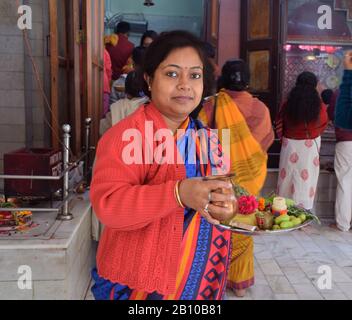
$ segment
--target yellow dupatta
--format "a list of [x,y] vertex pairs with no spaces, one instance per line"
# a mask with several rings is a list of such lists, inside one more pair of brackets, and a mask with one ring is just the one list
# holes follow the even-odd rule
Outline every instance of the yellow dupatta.
[[[261,189],[265,181],[267,170],[267,154],[262,149],[251,133],[245,119],[233,99],[222,89],[218,94],[216,111],[203,107],[198,117],[205,125],[212,126],[220,131],[218,133],[222,144],[222,129],[230,129],[230,151],[231,173],[236,173],[235,182],[245,188],[250,194],[257,195]],[[254,270],[253,247],[253,241],[252,237],[236,234],[232,234],[232,247],[230,267],[229,269],[227,287],[233,290],[246,289],[254,284]],[[211,115],[215,112],[215,123],[212,123]]]
[[[231,173],[236,173],[235,182],[246,189],[250,194],[257,195],[265,182],[267,169],[267,154],[262,149],[260,145],[251,134],[245,119],[237,106],[231,97],[222,89],[218,94],[215,118],[215,128],[219,130],[218,134],[222,144],[222,129],[230,129],[230,151]],[[209,126],[211,121],[203,107],[198,117],[204,124]]]

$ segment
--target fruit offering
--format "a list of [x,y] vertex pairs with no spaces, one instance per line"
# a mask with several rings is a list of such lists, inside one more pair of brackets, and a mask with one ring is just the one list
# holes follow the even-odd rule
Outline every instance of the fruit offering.
[[[272,231],[296,229],[298,227],[302,225],[308,220],[315,220],[320,224],[319,219],[313,214],[303,208],[296,206],[295,202],[291,199],[277,196],[274,193],[267,197],[257,198],[251,195],[244,189],[237,185],[235,185],[234,190],[238,203],[238,208],[232,219],[223,222],[223,224],[229,226],[237,228],[239,224],[253,227],[254,225],[258,230]],[[250,227],[245,229],[250,230]]]

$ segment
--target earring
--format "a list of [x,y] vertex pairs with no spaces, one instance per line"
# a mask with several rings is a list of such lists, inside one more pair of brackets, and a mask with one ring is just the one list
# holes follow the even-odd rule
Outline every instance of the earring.
[[149,84],[148,89],[150,92],[151,90],[151,86]]

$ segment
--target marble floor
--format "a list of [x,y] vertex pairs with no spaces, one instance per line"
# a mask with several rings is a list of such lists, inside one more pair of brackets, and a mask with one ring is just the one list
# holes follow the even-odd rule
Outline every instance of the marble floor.
[[226,294],[228,300],[315,300],[347,300],[352,299],[352,231],[345,233],[329,228],[330,221],[324,221],[321,226],[315,225],[283,235],[255,236],[255,285],[247,290],[245,298],[237,298],[229,289]]
[[[226,300],[336,300],[347,300],[352,299],[352,231],[345,233],[330,228],[329,224],[333,221],[323,221],[321,226],[315,225],[306,227],[305,229],[281,235],[255,236],[255,285],[248,290],[245,298],[237,298],[229,289],[226,294]],[[94,299],[89,289],[85,299],[90,300]]]

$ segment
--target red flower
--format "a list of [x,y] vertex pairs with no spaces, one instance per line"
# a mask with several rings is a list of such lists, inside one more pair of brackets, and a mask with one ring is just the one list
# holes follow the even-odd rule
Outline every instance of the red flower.
[[238,204],[239,212],[242,214],[246,215],[254,213],[255,211],[258,207],[258,203],[255,197],[253,196],[241,196],[238,200]]

